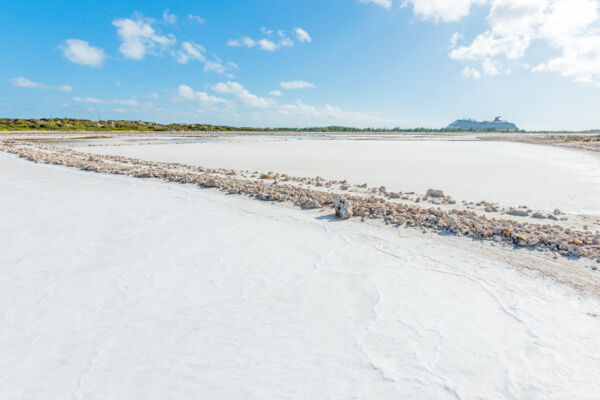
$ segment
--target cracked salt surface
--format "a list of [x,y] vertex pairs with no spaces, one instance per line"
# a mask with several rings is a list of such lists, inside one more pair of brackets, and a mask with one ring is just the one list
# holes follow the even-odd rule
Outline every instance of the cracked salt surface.
[[87,173],[54,166],[34,164],[0,153],[0,217],[5,228],[0,231],[0,399],[158,399],[209,398],[227,399],[304,398],[319,399],[380,398],[557,398],[597,399],[600,395],[600,317],[600,301],[532,273],[521,272],[495,254],[471,251],[468,246],[450,246],[442,241],[363,224],[316,218],[316,214],[228,196],[190,186]]

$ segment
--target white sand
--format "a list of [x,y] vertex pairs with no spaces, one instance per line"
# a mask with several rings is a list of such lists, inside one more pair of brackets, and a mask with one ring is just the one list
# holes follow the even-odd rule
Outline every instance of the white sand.
[[600,155],[562,148],[509,142],[385,140],[334,140],[302,139],[276,140],[268,137],[220,139],[213,142],[160,145],[142,145],[111,147],[90,147],[82,150],[103,153],[124,155],[156,161],[173,161],[215,168],[226,168],[284,172],[294,176],[320,176],[331,179],[346,179],[355,184],[385,185],[389,190],[423,193],[429,188],[439,188],[459,200],[475,201],[486,200],[510,206],[526,205],[535,209],[550,211],[557,208],[567,212],[600,215]]
[[363,224],[319,219],[315,214],[185,186],[118,176],[106,176],[53,166],[34,164],[0,153],[0,218],[5,229],[0,230],[0,399],[18,399],[301,399],[493,398],[596,399],[599,393],[600,347],[600,303],[556,282],[517,270],[507,262],[461,247],[451,247],[438,241]]

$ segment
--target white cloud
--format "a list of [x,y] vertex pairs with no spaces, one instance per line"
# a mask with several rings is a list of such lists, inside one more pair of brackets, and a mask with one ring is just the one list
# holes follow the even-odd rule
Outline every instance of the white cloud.
[[441,21],[448,22],[457,21],[469,14],[470,10],[473,5],[482,5],[488,3],[489,0],[409,0],[403,4],[412,3],[414,13],[425,19],[432,19],[436,21],[443,20]]
[[205,72],[212,71],[222,74],[225,73],[225,68],[221,63],[212,61],[208,61],[205,63],[204,70]]
[[73,88],[71,86],[67,85],[60,85],[58,86],[52,87],[51,89],[62,92],[72,92],[73,90]]
[[252,39],[248,37],[242,37],[241,40],[242,45],[248,47],[254,47],[256,44],[256,42]]
[[228,62],[226,63],[227,67],[228,67],[232,69],[239,70],[239,66],[236,63],[232,62]]
[[[247,48],[257,47],[261,50],[272,52],[285,47],[292,47],[296,43],[282,30],[278,30],[277,33],[278,38],[273,35],[274,31],[262,26],[261,31],[266,37],[255,39],[245,36],[238,39],[230,39],[226,42],[228,46],[239,47],[249,47]],[[310,42],[313,40],[308,33],[301,28],[294,28],[293,32],[299,42]]]
[[79,102],[94,104],[107,104],[105,105],[113,104],[131,107],[135,107],[139,106],[139,102],[133,98],[121,100],[118,99],[114,100],[103,99],[91,97],[87,97],[83,98],[79,97],[74,97],[73,100]]
[[295,33],[298,41],[302,43],[303,42],[311,42],[312,40],[311,36],[308,33],[308,32],[301,28],[298,27],[294,29],[294,31]]
[[134,20],[129,18],[113,20],[113,24],[117,29],[117,33],[122,43],[119,45],[119,50],[126,58],[130,58],[135,60],[139,60],[143,59],[146,53],[153,50],[158,46],[161,51],[175,44],[177,39],[171,34],[164,36],[158,35],[151,26],[152,20],[138,17]]
[[256,42],[252,39],[249,37],[243,37],[239,39],[230,39],[227,43],[227,45],[236,47],[240,47],[242,46],[250,48],[256,46]]
[[280,83],[280,86],[284,89],[289,89],[287,90],[293,89],[314,88],[315,86],[314,84],[300,80],[295,80],[297,81],[284,81]]
[[277,44],[270,40],[265,38],[258,40],[258,45],[261,50],[264,50],[272,52],[278,49],[279,47]]
[[268,93],[272,96],[277,96],[275,97],[281,96],[284,94],[279,90],[275,90]]
[[64,56],[70,61],[77,64],[89,66],[98,67],[102,65],[106,57],[106,56],[102,48],[90,46],[88,42],[77,39],[66,39],[60,46]]
[[492,31],[487,31],[477,36],[470,46],[462,46],[453,50],[450,54],[451,58],[457,60],[474,60],[503,55],[512,60],[522,58],[530,44],[530,38],[526,36],[496,36]]
[[295,121],[304,126],[308,123],[315,125],[325,125],[338,124],[346,126],[367,126],[372,127],[377,124],[390,127],[401,125],[404,121],[387,118],[367,113],[347,111],[335,106],[327,104],[323,106],[317,106],[305,104],[298,99],[295,103],[281,105],[277,109],[277,113],[284,118],[283,123],[291,124]]
[[499,73],[497,66],[497,62],[490,59],[485,59],[482,64],[483,74],[491,76],[498,75]]
[[198,24],[203,24],[206,22],[202,17],[193,15],[192,14],[188,14],[187,17],[188,20],[192,22],[194,22]]
[[37,82],[35,82],[23,77],[14,78],[9,80],[10,84],[17,87],[30,88],[37,88],[48,89],[63,92],[70,92],[74,90],[71,86],[67,85],[52,86]]
[[283,38],[281,38],[278,43],[280,47],[281,46],[286,47],[290,47],[294,45],[294,41],[286,37]]
[[461,75],[466,78],[480,79],[481,77],[481,73],[476,69],[469,66],[466,66],[462,71]]
[[222,98],[210,95],[205,92],[196,92],[190,87],[186,85],[179,85],[177,92],[177,99],[185,101],[196,101],[205,106],[213,106],[219,104],[226,104],[229,102]]
[[524,58],[532,42],[538,41],[560,52],[558,56],[541,62],[531,70],[535,72],[554,72],[570,78],[575,81],[600,86],[600,16],[599,9],[600,3],[596,0],[488,0],[491,5],[487,19],[490,28],[477,36],[470,45],[457,48],[450,53],[450,57],[456,60],[483,60],[484,74],[486,70],[486,61],[502,56],[510,60],[518,60]]
[[201,53],[205,51],[204,47],[193,42],[183,42],[179,51],[175,55],[176,61],[181,64],[185,64],[191,60],[205,61],[205,56]]
[[464,39],[464,37],[461,33],[457,32],[456,32],[451,36],[450,41],[450,48],[455,48],[458,42]]
[[169,24],[175,24],[177,23],[177,19],[176,15],[170,13],[170,9],[168,8],[166,8],[163,12],[162,16],[164,21]]
[[14,78],[9,80],[9,81],[13,86],[29,88],[46,88],[47,86],[41,83],[30,81],[29,79],[22,77],[17,77],[19,78]]
[[262,98],[251,93],[239,83],[230,81],[231,82],[219,82],[211,88],[218,93],[234,95],[238,103],[245,106],[260,108],[268,108],[274,105],[275,101],[272,99]]
[[392,0],[360,0],[360,2],[365,3],[372,3],[387,9],[390,9],[392,4]]

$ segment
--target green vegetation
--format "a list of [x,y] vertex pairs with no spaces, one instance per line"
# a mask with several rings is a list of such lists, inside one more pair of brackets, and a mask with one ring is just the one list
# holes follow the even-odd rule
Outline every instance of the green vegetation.
[[142,132],[153,131],[226,131],[253,130],[250,128],[238,128],[223,126],[217,126],[202,124],[162,124],[140,121],[111,120],[103,121],[96,121],[66,118],[21,119],[4,118],[0,118],[0,131],[104,131],[138,131]]
[[314,127],[308,128],[265,128],[218,126],[206,124],[161,124],[152,122],[117,120],[95,121],[78,119],[64,118],[22,119],[0,118],[0,131],[116,131],[131,132],[178,131],[263,131],[286,132],[407,132],[434,132],[439,130],[422,128],[410,129],[402,129],[398,128],[386,129],[367,128],[363,129],[340,126]]
[[[142,121],[108,120],[95,121],[79,119],[64,118],[23,119],[9,118],[0,118],[0,131],[61,131],[120,132],[165,132],[169,131],[216,132],[251,132],[255,131],[268,132],[393,132],[433,132],[446,131],[459,132],[453,130],[421,128],[406,129],[396,128],[389,129],[369,128],[362,129],[358,128],[339,126],[300,128],[264,128],[220,126],[205,124],[162,124]],[[598,129],[579,133],[599,133]]]

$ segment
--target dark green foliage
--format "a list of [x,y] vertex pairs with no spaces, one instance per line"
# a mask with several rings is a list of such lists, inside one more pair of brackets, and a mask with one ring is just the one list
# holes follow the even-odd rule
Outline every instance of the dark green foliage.
[[[210,131],[227,132],[251,132],[255,131],[266,132],[438,132],[442,131],[453,132],[460,132],[455,130],[422,128],[403,129],[399,128],[386,129],[372,128],[358,128],[339,126],[300,128],[266,128],[244,127],[218,126],[206,124],[181,124],[177,123],[169,124],[162,124],[142,121],[108,120],[95,121],[89,120],[65,118],[22,119],[8,118],[0,118],[0,131],[102,131],[141,132],[179,131],[204,132]],[[580,132],[583,133],[597,133],[598,130]]]

